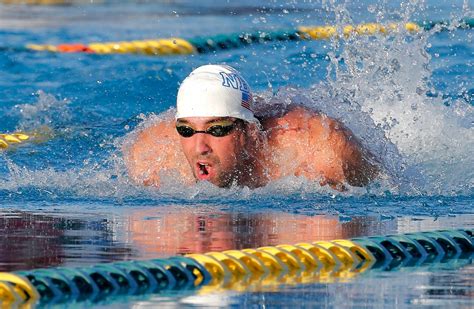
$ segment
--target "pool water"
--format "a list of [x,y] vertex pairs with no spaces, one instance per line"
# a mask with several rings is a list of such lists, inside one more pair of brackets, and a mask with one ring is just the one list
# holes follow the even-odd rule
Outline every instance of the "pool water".
[[[450,21],[474,17],[470,1],[414,1],[382,3],[367,0],[344,3],[329,1],[241,1],[234,3],[179,1],[109,1],[105,0],[54,6],[0,5],[0,133],[20,131],[35,134],[34,140],[0,152],[0,272],[58,266],[81,266],[104,262],[174,256],[178,254],[236,249],[298,242],[452,228],[474,228],[474,134],[473,30],[469,29],[434,30],[417,34],[398,33],[385,36],[356,36],[340,40],[269,43],[199,55],[158,57],[132,54],[66,54],[26,51],[25,44],[89,43],[175,37],[192,38],[245,31],[291,29],[307,25],[340,25],[360,23],[443,20]],[[209,63],[227,63],[241,71],[255,92],[269,104],[284,102],[303,104],[342,121],[380,161],[384,168],[383,176],[367,187],[340,192],[297,177],[288,177],[254,190],[243,188],[218,189],[204,182],[189,187],[170,176],[159,189],[137,186],[128,177],[122,156],[122,147],[133,139],[137,130],[173,113],[178,84],[195,67]],[[271,307],[291,306],[322,307],[472,307],[473,266],[470,258],[435,265],[384,272],[369,272],[346,281],[300,285],[283,285],[272,291],[198,293],[193,291],[118,299],[95,305],[132,307],[162,306]]]

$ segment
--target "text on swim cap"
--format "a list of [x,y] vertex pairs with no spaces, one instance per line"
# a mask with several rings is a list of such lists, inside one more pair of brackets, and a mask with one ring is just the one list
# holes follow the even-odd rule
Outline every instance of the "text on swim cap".
[[232,73],[220,72],[220,74],[222,78],[222,85],[226,87],[232,87],[232,88],[241,90],[243,92],[250,92],[250,89],[246,82],[236,74]]

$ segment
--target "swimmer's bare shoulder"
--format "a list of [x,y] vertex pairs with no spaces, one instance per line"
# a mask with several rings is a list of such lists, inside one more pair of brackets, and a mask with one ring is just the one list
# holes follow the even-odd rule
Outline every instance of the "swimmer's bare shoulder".
[[186,159],[181,155],[181,147],[178,140],[178,135],[174,127],[174,120],[166,119],[157,122],[148,127],[141,129],[135,136],[132,142],[125,146],[123,150],[125,162],[130,176],[135,182],[146,185],[159,186],[162,178],[165,174],[176,176],[176,172],[181,179],[185,183],[192,181],[193,177]]
[[277,154],[276,173],[272,173],[275,178],[285,175],[285,171],[294,171],[295,176],[303,176],[309,179],[315,180],[319,179],[322,185],[328,184],[334,188],[342,190],[344,182],[354,186],[366,186],[377,174],[377,167],[369,161],[370,153],[362,147],[360,143],[347,128],[338,121],[304,107],[298,106],[293,108],[280,117],[263,120],[262,124],[267,134],[269,147],[273,153]]

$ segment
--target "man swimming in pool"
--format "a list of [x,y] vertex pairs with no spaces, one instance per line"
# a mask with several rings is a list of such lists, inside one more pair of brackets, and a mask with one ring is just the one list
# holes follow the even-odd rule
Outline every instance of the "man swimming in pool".
[[251,91],[247,83],[235,69],[224,65],[205,65],[195,70],[184,80],[179,89],[177,99],[177,111],[175,117],[165,117],[137,133],[133,142],[124,148],[125,160],[130,176],[138,183],[159,186],[165,177],[179,178],[186,182],[207,181],[219,187],[246,186],[253,188],[263,186],[273,180],[288,176],[300,176],[340,190],[344,190],[344,185],[365,186],[378,174],[375,162],[348,129],[344,128],[341,123],[324,115],[303,106],[293,106],[274,113],[270,116],[257,119],[254,113],[254,102]]

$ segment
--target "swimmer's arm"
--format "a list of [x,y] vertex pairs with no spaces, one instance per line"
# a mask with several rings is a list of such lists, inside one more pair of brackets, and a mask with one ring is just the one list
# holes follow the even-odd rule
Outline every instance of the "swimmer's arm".
[[124,159],[129,176],[135,183],[149,185],[159,186],[159,175],[153,166],[154,164],[156,153],[161,151],[153,137],[155,133],[159,132],[160,130],[165,124],[159,123],[144,129],[136,135],[131,145],[125,145],[123,149]]
[[174,128],[174,121],[170,120],[163,120],[139,132],[131,144],[124,146],[123,150],[125,163],[130,177],[134,182],[145,185],[156,186],[160,185],[162,172],[167,171],[171,171],[178,172],[184,181],[189,181],[190,177],[189,172],[186,168],[187,164],[183,158],[178,140],[177,134]]
[[342,171],[343,179],[337,179],[337,182],[344,182],[352,186],[362,187],[368,185],[371,181],[375,179],[378,174],[379,170],[377,166],[375,158],[371,155],[369,151],[365,149],[353,134],[339,122],[331,119],[330,124],[331,131],[329,139],[330,142],[333,146]]

